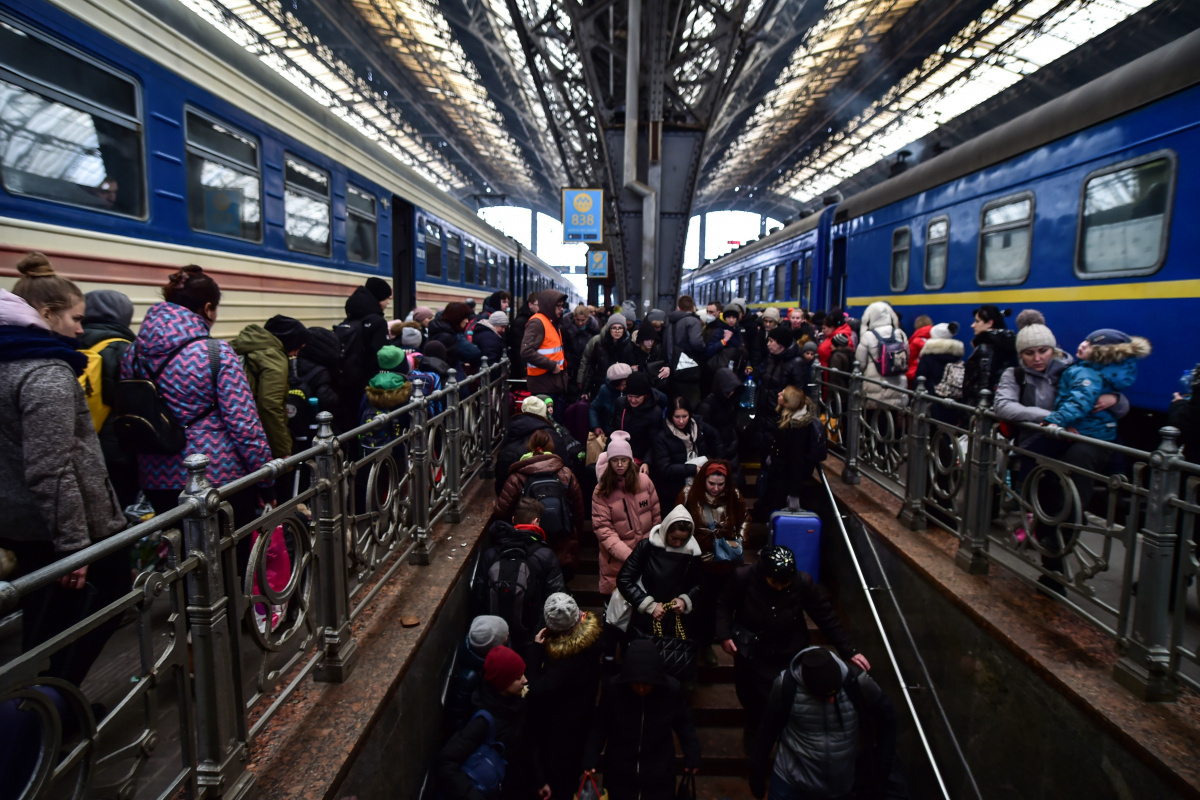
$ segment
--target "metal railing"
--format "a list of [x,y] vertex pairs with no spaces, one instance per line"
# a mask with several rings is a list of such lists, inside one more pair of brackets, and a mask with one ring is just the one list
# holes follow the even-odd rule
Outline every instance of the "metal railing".
[[1198,591],[1197,517],[1200,512],[1200,467],[1182,459],[1177,428],[1162,427],[1158,449],[1148,452],[1029,422],[1003,422],[991,407],[991,392],[985,391],[976,407],[928,393],[922,377],[914,391],[863,375],[856,363],[851,374],[816,366],[810,393],[820,408],[832,451],[844,460],[843,481],[857,485],[865,475],[901,500],[900,520],[913,531],[937,525],[960,539],[955,563],[971,574],[987,574],[994,564],[1041,588],[1113,637],[1120,657],[1113,677],[1144,700],[1175,700],[1181,683],[1200,688],[1196,624],[1187,626],[1187,592]]
[[[249,745],[310,674],[317,681],[343,682],[353,670],[357,649],[349,626],[403,563],[429,564],[432,552],[431,531],[440,520],[459,521],[466,487],[479,475],[490,476],[492,459],[507,426],[507,359],[490,367],[485,359],[479,373],[426,395],[417,381],[410,402],[353,430],[335,437],[330,413],[321,411],[312,447],[223,486],[213,486],[207,476],[208,456],[186,456],[187,480],[178,507],[11,582],[0,582],[0,614],[8,614],[0,630],[13,630],[21,600],[79,568],[151,538],[165,551],[165,570],[139,573],[131,591],[45,642],[0,664],[0,709],[23,712],[39,742],[24,793],[22,797],[243,797],[255,780],[246,769]],[[43,674],[50,658],[95,629],[128,614],[136,618],[135,653],[124,653],[116,699],[98,722],[84,688]],[[300,472],[296,496],[252,520],[236,520],[228,499],[269,479],[293,476]],[[356,459],[345,458],[361,435],[400,422],[401,435]],[[284,584],[269,577],[285,550],[290,569]],[[161,752],[166,737],[176,752]]]

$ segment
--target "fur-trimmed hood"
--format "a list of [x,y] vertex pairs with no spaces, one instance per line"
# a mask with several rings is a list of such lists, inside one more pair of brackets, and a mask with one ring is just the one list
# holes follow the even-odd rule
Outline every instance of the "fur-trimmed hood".
[[920,356],[944,354],[959,358],[963,358],[965,351],[964,343],[956,339],[936,339],[932,338],[927,340],[920,352]]
[[546,635],[544,646],[547,656],[551,659],[558,660],[563,659],[582,653],[594,645],[600,640],[604,628],[603,624],[595,614],[589,611],[583,611],[578,623],[568,632],[559,636]]
[[806,397],[803,405],[788,416],[781,418],[779,428],[803,428],[812,424],[818,417],[818,409],[814,401]]
[[401,388],[389,390],[381,390],[368,386],[365,391],[367,399],[371,406],[377,409],[389,409],[398,408],[409,401],[412,391],[412,382],[406,382]]
[[1088,360],[1100,365],[1113,364],[1133,359],[1143,359],[1151,354],[1151,343],[1145,337],[1131,336],[1131,342],[1106,345],[1093,345],[1090,356]]

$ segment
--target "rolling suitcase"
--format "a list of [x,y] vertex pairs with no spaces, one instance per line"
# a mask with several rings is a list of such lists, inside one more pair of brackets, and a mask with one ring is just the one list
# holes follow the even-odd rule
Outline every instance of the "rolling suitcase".
[[788,547],[794,555],[798,570],[809,573],[815,581],[819,581],[820,546],[822,522],[819,516],[814,512],[802,510],[799,505],[798,498],[788,497],[788,510],[774,512],[771,516],[770,544]]

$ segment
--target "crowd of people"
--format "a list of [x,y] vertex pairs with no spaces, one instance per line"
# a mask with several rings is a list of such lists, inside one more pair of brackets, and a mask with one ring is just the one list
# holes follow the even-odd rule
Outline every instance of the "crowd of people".
[[[1023,310],[1010,331],[1007,312],[988,304],[974,310],[969,357],[955,321],[916,317],[909,333],[887,302],[872,302],[857,321],[843,311],[751,310],[740,300],[699,310],[690,296],[639,321],[617,309],[569,305],[554,288],[530,295],[515,309],[507,291],[434,309],[421,305],[390,321],[391,287],[371,277],[345,301],[346,320],[328,330],[282,315],[248,325],[229,342],[211,336],[223,298],[215,278],[193,265],[176,271],[133,333],[133,302],[118,290],[82,291],[38,252],[23,258],[13,291],[0,290],[0,475],[10,521],[0,536],[0,578],[28,574],[125,528],[139,503],[161,513],[177,505],[186,481],[185,454],[205,453],[214,485],[228,484],[311,445],[319,411],[331,411],[338,433],[386,416],[357,439],[362,454],[378,451],[404,434],[411,420],[397,413],[419,384],[427,395],[508,356],[514,410],[496,461],[496,497],[472,599],[479,610],[462,649],[447,704],[450,735],[435,768],[446,797],[569,798],[601,767],[609,799],[674,797],[674,742],[678,738],[688,773],[694,774],[702,754],[686,701],[699,667],[716,665],[718,648],[732,655],[755,796],[841,798],[865,781],[881,792],[893,765],[895,715],[821,590],[787,547],[769,546],[746,563],[747,528],[817,490],[814,473],[827,454],[827,428],[815,393],[843,388],[855,364],[862,371],[868,412],[903,406],[918,379],[937,397],[974,405],[989,391],[1000,420],[1041,425],[1010,431],[1020,449],[1068,463],[1079,502],[1088,505],[1093,475],[1114,467],[1103,446],[1043,434],[1052,425],[1110,443],[1130,406],[1125,396],[1151,343],[1113,328],[1095,331],[1067,356],[1039,311]],[[119,551],[24,597],[23,648],[34,647],[131,588],[130,555]],[[79,685],[117,623],[115,618],[54,655],[47,673]],[[296,472],[276,482],[265,480],[228,498],[239,527],[298,490],[302,480]],[[582,609],[566,590],[577,572],[581,536],[597,539],[602,615]],[[867,777],[855,774],[855,731],[869,719],[880,728]],[[1196,438],[1194,395],[1177,397],[1171,414],[1184,428],[1185,456]],[[1042,563],[1050,573],[1062,571],[1054,527],[1030,521],[1030,534],[1051,545]],[[759,464],[756,501],[747,503],[743,463]],[[1067,499],[1060,484],[1038,497],[1051,516]],[[1014,485],[1033,469],[1032,457],[1011,462]],[[824,632],[828,648],[811,644],[805,615]],[[238,568],[246,570],[252,538],[238,542]],[[955,423],[953,406],[937,406],[933,418]],[[818,390],[815,364],[831,369]]]

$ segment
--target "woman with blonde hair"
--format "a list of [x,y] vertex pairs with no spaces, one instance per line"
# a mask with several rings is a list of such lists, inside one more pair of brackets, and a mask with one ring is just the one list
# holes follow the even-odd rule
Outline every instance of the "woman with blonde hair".
[[[57,276],[49,260],[40,253],[30,253],[17,264],[21,276],[11,292],[0,290],[0,439],[0,497],[6,516],[0,545],[16,554],[17,570],[8,579],[27,575],[122,529],[126,522],[108,477],[100,445],[79,379],[86,365],[87,357],[76,349],[75,338],[81,334],[86,301],[73,281]],[[74,624],[85,602],[49,586],[25,595],[20,604],[26,618],[22,641],[26,651]],[[58,584],[74,594],[91,584],[95,597],[86,602],[98,609],[121,595],[130,585],[127,554],[121,552],[63,576]],[[73,645],[61,649],[51,657],[49,674],[79,684],[115,626],[116,616]]]
[[755,505],[755,516],[764,521],[769,518],[770,513],[786,506],[788,496],[801,496],[806,492],[805,484],[810,483],[815,469],[825,459],[827,452],[827,435],[819,418],[817,406],[799,387],[789,385],[778,393],[776,410],[779,422],[765,461],[767,472],[766,486],[760,489],[760,499]]

